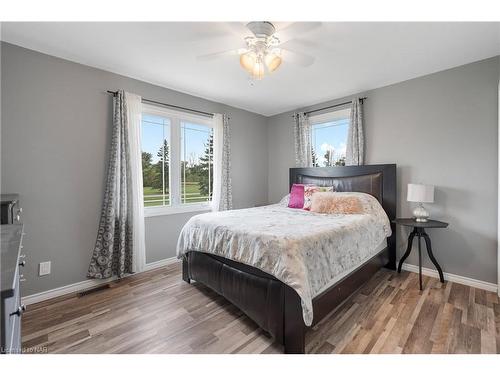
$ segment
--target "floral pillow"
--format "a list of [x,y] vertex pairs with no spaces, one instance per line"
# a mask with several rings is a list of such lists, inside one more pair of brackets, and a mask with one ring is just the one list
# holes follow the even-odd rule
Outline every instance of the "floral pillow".
[[313,185],[305,185],[304,188],[304,202],[303,209],[306,210],[310,210],[312,203],[312,195],[317,192],[333,192],[334,190],[333,186],[324,187],[320,187]]

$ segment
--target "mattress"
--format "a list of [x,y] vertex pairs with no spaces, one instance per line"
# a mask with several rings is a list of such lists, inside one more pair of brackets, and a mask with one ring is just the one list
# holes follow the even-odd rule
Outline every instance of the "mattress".
[[377,200],[370,195],[359,193],[348,193],[358,196],[363,206],[363,213],[346,215],[319,214],[299,209],[288,208],[285,203],[253,208],[201,214],[191,218],[182,229],[177,246],[177,255],[180,259],[188,251],[197,251],[212,254],[255,267],[285,283],[296,291],[301,298],[304,322],[308,326],[312,325],[313,315],[312,299],[340,279],[378,253],[384,246],[387,237],[391,235],[389,219]]

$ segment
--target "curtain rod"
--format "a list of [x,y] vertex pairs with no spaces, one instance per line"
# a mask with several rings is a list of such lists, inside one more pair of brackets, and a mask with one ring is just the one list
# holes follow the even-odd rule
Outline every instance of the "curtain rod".
[[[324,110],[333,108],[346,105],[352,103],[352,101],[347,101],[349,102],[345,102],[329,106],[318,109],[305,112],[305,114],[309,115],[310,114],[316,112],[322,111]],[[359,99],[362,101],[366,99],[367,99],[367,97],[363,97]]]
[[[160,102],[143,98],[142,99],[143,102],[148,103],[164,106],[178,109],[182,110],[196,113],[201,114],[208,117],[212,117],[215,115],[212,113],[206,112],[189,108],[170,104]],[[112,91],[108,90],[107,93],[111,94],[114,96],[116,96],[118,92],[116,91]]]

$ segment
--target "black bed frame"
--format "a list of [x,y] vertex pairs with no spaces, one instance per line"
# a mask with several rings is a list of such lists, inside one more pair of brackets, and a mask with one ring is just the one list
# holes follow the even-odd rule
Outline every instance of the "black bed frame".
[[[183,280],[189,283],[192,279],[202,283],[219,293],[239,308],[277,341],[284,345],[284,353],[305,353],[305,333],[307,328],[303,321],[301,301],[298,295],[292,288],[266,273],[256,268],[213,255],[193,251],[187,253],[183,259]],[[290,168],[290,186],[294,183],[309,183],[321,186],[334,186],[336,191],[352,191],[368,193],[377,198],[391,221],[396,218],[396,164],[391,164],[313,168]],[[387,240],[387,247],[322,293],[313,299],[313,326],[337,307],[374,275],[382,267],[396,270],[396,232],[393,224],[391,224],[392,234]]]

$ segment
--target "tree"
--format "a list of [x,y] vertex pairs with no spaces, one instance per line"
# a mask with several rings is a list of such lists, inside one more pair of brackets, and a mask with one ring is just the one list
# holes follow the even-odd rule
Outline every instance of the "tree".
[[346,157],[345,156],[341,156],[335,163],[336,166],[345,166],[345,161]]
[[319,165],[316,154],[314,148],[311,147],[312,162],[312,166],[315,167],[319,167]]
[[325,152],[324,157],[325,158],[324,165],[325,167],[329,167],[334,165],[333,161],[334,155],[334,150],[332,149],[330,149]]
[[209,196],[209,193],[212,192],[213,174],[213,135],[211,134],[209,138],[208,143],[204,144],[205,148],[204,155],[199,158],[200,163],[196,167],[199,176],[199,180],[200,194],[203,196]]
[[143,182],[143,186],[152,186],[153,183],[155,179],[156,172],[152,164],[152,156],[151,154],[146,152],[142,152],[142,160]]
[[146,152],[142,152],[142,165],[144,169],[144,166],[149,167],[151,165],[152,159],[152,155],[150,153]]
[[154,166],[155,174],[154,179],[151,186],[156,189],[163,190],[163,181],[168,184],[169,178],[169,146],[167,140],[164,140],[163,144],[157,153],[158,158],[159,158],[158,162]]

